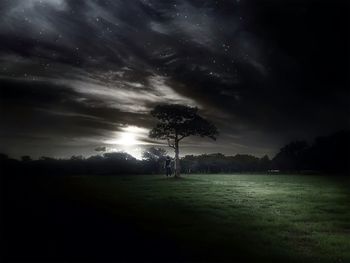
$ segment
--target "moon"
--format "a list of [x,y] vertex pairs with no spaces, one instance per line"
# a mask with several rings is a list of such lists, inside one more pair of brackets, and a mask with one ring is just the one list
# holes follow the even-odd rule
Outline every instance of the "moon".
[[105,141],[106,144],[112,144],[122,146],[126,146],[126,147],[144,144],[146,143],[142,141],[142,138],[147,137],[148,132],[147,129],[142,128],[134,126],[128,126],[123,128],[119,131],[115,133],[115,137],[109,140]]
[[121,133],[120,137],[117,142],[118,142],[117,144],[126,146],[130,146],[137,145],[139,143],[137,139],[135,134],[130,132],[124,132],[122,133]]

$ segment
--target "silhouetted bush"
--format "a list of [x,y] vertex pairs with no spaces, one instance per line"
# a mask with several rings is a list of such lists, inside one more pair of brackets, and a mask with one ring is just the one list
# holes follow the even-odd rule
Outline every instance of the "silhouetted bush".
[[341,173],[349,175],[350,169],[350,131],[340,131],[329,136],[317,137],[311,145],[309,145],[303,141],[292,142],[281,149],[279,153],[273,158],[273,166],[275,169],[279,169],[283,171],[295,171],[299,172],[306,171],[314,171],[330,173]]
[[[270,161],[266,155],[261,159],[250,155],[246,155],[238,154],[234,156],[226,156],[220,153],[216,153],[214,154],[205,154],[196,156],[192,155],[188,155],[181,159],[181,165],[182,173],[221,173],[244,172],[260,172],[267,171],[270,165]],[[264,168],[261,164],[263,158]]]

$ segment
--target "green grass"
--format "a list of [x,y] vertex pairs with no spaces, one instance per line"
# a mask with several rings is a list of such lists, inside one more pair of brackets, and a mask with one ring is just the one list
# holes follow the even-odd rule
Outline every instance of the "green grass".
[[169,179],[159,176],[90,176],[68,177],[64,184],[66,194],[102,208],[112,215],[131,220],[136,228],[148,235],[162,235],[175,241],[182,250],[192,250],[195,259],[211,261],[232,261],[237,258],[242,261],[325,262],[350,262],[350,210],[349,181],[342,178],[331,179],[326,177],[289,175],[191,175],[181,179]]

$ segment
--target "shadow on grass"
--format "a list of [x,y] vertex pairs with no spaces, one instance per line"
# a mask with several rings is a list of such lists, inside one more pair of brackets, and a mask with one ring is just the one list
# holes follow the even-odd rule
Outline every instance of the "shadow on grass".
[[[247,218],[247,214],[242,214],[242,210],[236,209],[234,218],[228,223],[226,219],[225,225],[221,225],[225,215],[220,215],[220,205],[210,205],[201,209],[196,208],[186,196],[176,196],[168,195],[163,192],[152,192],[160,188],[165,188],[166,192],[176,192],[177,190],[171,187],[178,186],[182,187],[187,185],[181,183],[194,183],[189,186],[194,188],[200,183],[206,182],[197,178],[183,178],[180,180],[169,178],[157,178],[151,177],[144,181],[134,181],[132,185],[114,186],[117,190],[124,191],[123,195],[128,195],[127,203],[120,203],[116,205],[116,200],[112,200],[108,197],[100,201],[106,205],[109,201],[112,207],[116,207],[120,208],[124,206],[121,210],[126,211],[133,219],[137,218],[138,224],[145,232],[152,236],[161,232],[166,239],[174,241],[177,249],[187,255],[187,261],[220,262],[269,262],[273,261],[296,262],[301,262],[300,255],[294,255],[290,253],[277,241],[264,236],[262,232],[253,227],[259,219],[259,215],[252,214]],[[144,193],[138,195],[140,185]],[[155,196],[161,196],[161,198],[155,198]],[[163,185],[152,185],[158,183]],[[129,207],[133,207],[131,212]],[[171,258],[172,261],[177,258]],[[267,244],[273,242],[275,244]]]
[[[190,191],[204,181],[200,179],[187,177],[183,179],[142,177],[143,181],[138,177],[23,177],[9,178],[2,187],[2,238],[5,244],[2,262],[17,261],[27,262],[68,261],[99,262],[222,262],[310,262],[310,259],[301,255],[293,255],[278,239],[267,235],[253,226],[259,226],[259,215],[252,211],[232,207],[235,213],[233,218],[225,218],[220,205],[212,202],[210,194],[205,197],[209,202],[202,201],[207,207],[198,208],[193,202],[198,201]],[[189,196],[184,195],[179,198],[175,195],[164,194],[175,190],[178,182],[189,189]],[[157,183],[163,185],[162,189],[152,186]],[[201,187],[202,191],[209,190],[210,186]],[[148,191],[140,193],[139,187]],[[154,190],[163,191],[157,194]],[[251,212],[251,217],[246,215]]]
[[184,261],[188,256],[176,248],[175,243],[161,235],[149,235],[136,227],[137,221],[110,213],[104,209],[102,204],[93,203],[88,200],[82,201],[75,197],[66,189],[62,178],[28,177],[20,177],[16,176],[3,182],[2,186],[1,227],[2,250],[1,257],[1,262],[121,262],[155,262]]

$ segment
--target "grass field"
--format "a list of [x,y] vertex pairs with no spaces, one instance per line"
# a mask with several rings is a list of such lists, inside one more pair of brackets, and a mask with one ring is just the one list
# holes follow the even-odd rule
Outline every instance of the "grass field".
[[[13,184],[14,191],[9,191],[11,206],[8,212],[17,218],[10,221],[18,227],[9,243],[10,251],[18,247],[23,250],[27,243],[33,242],[30,238],[22,238],[22,245],[10,246],[24,233],[28,236],[42,236],[43,242],[34,242],[36,248],[42,246],[41,254],[44,260],[52,258],[78,260],[84,259],[114,261],[154,261],[263,262],[350,262],[350,180],[343,177],[332,178],[317,176],[283,175],[242,175],[190,175],[178,180],[165,178],[160,176],[79,176],[59,178],[41,179],[18,188]],[[26,253],[34,260],[38,255],[33,252],[33,245]],[[26,260],[25,253],[22,257],[12,257],[17,260]],[[24,217],[31,218],[29,222],[23,224]],[[34,198],[31,193],[29,189],[35,189]],[[27,230],[34,227],[37,231]],[[24,225],[18,229],[19,224]]]

